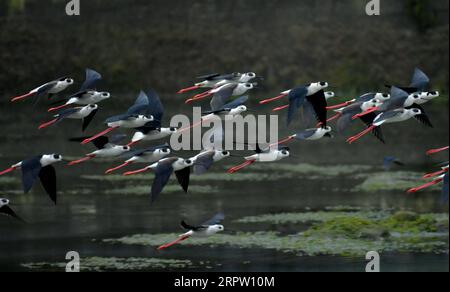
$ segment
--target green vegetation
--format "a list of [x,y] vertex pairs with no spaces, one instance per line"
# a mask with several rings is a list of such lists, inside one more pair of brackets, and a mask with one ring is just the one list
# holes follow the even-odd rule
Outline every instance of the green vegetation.
[[[151,258],[119,258],[113,257],[109,258],[103,257],[90,257],[86,258],[82,258],[82,265],[80,268],[80,272],[90,272],[113,271],[135,271],[144,270],[167,269],[179,269],[191,267],[192,263],[188,260],[163,259]],[[66,263],[48,263],[42,262],[40,263],[28,263],[22,264],[22,266],[29,269],[61,271],[65,271]]]
[[[277,232],[239,232],[235,234],[222,234],[209,238],[192,238],[182,243],[183,245],[216,246],[226,245],[238,248],[258,248],[269,249],[309,256],[322,255],[357,256],[362,256],[369,250],[401,252],[424,252],[443,253],[448,252],[448,214],[419,214],[401,211],[395,213],[367,211],[358,211],[353,213],[318,212],[318,213],[264,215],[259,217],[249,217],[236,220],[240,223],[248,223],[263,222],[276,224],[297,223],[311,221],[316,222],[307,230],[294,235],[283,235]],[[104,243],[129,245],[158,246],[173,240],[177,238],[177,234],[141,234],[115,239],[103,239]]]

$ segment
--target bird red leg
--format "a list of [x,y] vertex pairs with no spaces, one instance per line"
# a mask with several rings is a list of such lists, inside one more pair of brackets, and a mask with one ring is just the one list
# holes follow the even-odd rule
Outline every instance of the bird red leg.
[[273,109],[272,111],[274,112],[283,110],[289,108],[289,105],[283,105],[285,106],[278,107]]
[[325,108],[328,110],[332,110],[337,109],[348,106],[349,105],[353,103],[353,101],[349,101],[339,104],[327,107]]
[[450,169],[446,168],[442,170],[437,172],[427,174],[422,177],[426,179],[430,178],[433,178],[438,176],[448,171]]
[[109,169],[105,172],[105,174],[109,174],[118,170],[132,164],[134,162],[126,162],[116,167]]
[[[341,117],[342,114],[340,113],[338,113],[336,114],[330,118],[328,120],[327,118],[327,123],[337,119],[340,117]],[[317,124],[317,127],[321,127],[322,126],[322,122],[321,122]]]
[[84,162],[88,161],[96,157],[94,156],[96,155],[89,155],[85,157],[78,160],[73,161],[68,164],[68,166],[71,166],[83,163]]
[[436,149],[432,149],[426,152],[427,155],[432,155],[449,149],[449,146],[447,146],[442,148]]
[[194,86],[182,89],[177,92],[178,94],[182,94],[188,92],[201,88],[201,86],[197,85]]
[[57,121],[58,123],[58,118],[56,118],[48,122],[41,124],[38,129],[40,130],[48,127],[56,123]]
[[347,140],[348,143],[351,144],[362,138],[364,136],[368,134],[373,131],[376,127],[375,125],[372,125],[365,130],[358,134],[348,139]]
[[271,145],[269,146],[274,146],[284,144],[289,142],[293,140],[294,138],[295,140],[295,136],[290,136],[286,138],[277,142],[277,143]]
[[282,94],[278,96],[273,98],[263,100],[258,103],[262,105],[265,104],[270,103],[277,100],[281,99],[287,96],[286,94]]
[[183,236],[178,239],[177,240],[167,244],[161,246],[156,249],[158,250],[163,250],[179,243],[186,240],[191,237],[188,235],[184,235],[186,236]]
[[373,107],[368,110],[366,110],[366,111],[356,115],[351,118],[354,120],[360,118],[368,114],[375,112],[379,110],[379,107]]
[[427,188],[428,188],[434,185],[438,184],[443,181],[443,178],[440,178],[433,181],[418,187],[414,188],[411,189],[406,192],[411,193],[415,193]]
[[208,120],[209,119],[206,119],[202,120],[198,122],[193,124],[188,127],[183,128],[178,131],[178,132],[182,133],[189,130],[202,125],[202,123]]
[[118,128],[120,128],[117,126],[115,127],[111,127],[105,130],[90,138],[84,140],[81,144],[84,145],[89,143],[96,139],[113,131]]
[[211,96],[214,94],[210,91],[207,91],[207,92],[200,94],[197,95],[190,99],[186,100],[185,104],[189,104],[193,102],[198,100],[203,99],[209,96]]
[[138,174],[146,172],[150,169],[146,167],[146,168],[141,169],[133,171],[130,171],[123,174],[125,176],[129,176]]
[[0,171],[0,176],[4,175],[13,171],[17,169],[16,167],[12,167],[10,168],[9,168],[1,172]]
[[48,112],[52,112],[57,111],[61,109],[65,108],[69,106],[69,104],[63,104],[63,105],[56,107],[55,107],[48,109]]
[[138,140],[136,141],[132,141],[126,145],[129,147],[132,147],[137,144],[141,141],[143,140]]
[[15,97],[11,99],[11,102],[15,102],[26,98],[32,96],[36,94],[37,93],[31,93],[30,91],[30,93],[20,96]]
[[228,170],[228,173],[232,174],[237,172],[251,165],[257,161],[255,160],[249,160],[245,162],[240,165],[233,167]]

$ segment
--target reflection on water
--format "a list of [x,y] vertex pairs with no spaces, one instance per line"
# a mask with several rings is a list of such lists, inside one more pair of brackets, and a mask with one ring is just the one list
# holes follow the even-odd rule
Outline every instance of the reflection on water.
[[[386,136],[395,142],[385,146],[368,139],[359,145],[345,146],[343,138],[313,143],[292,145],[297,157],[283,164],[250,168],[242,177],[230,179],[224,167],[237,163],[239,159],[234,158],[214,167],[214,173],[204,178],[194,178],[190,194],[183,194],[175,184],[152,206],[146,193],[150,188],[152,174],[129,180],[114,176],[103,179],[102,173],[117,162],[98,162],[76,167],[57,166],[60,195],[58,206],[54,207],[38,185],[30,195],[22,195],[19,173],[0,178],[0,191],[9,193],[15,209],[29,224],[23,225],[0,216],[0,270],[29,270],[30,266],[20,265],[35,262],[34,269],[61,270],[61,266],[48,264],[64,262],[65,253],[75,249],[94,269],[109,270],[120,269],[171,270],[252,271],[365,271],[365,255],[308,256],[260,247],[246,248],[230,245],[182,245],[161,253],[154,250],[154,246],[115,244],[108,244],[102,240],[142,234],[176,234],[181,231],[178,226],[181,219],[197,222],[202,222],[218,211],[226,212],[226,235],[235,235],[241,232],[276,232],[284,236],[292,236],[311,227],[311,222],[255,222],[244,224],[238,221],[242,218],[267,214],[300,213],[331,210],[337,206],[353,206],[378,212],[408,210],[418,213],[448,213],[448,206],[439,202],[439,189],[408,196],[401,190],[408,186],[415,186],[421,174],[433,168],[434,163],[448,158],[426,158],[423,154],[425,150],[448,143],[448,129],[436,129],[434,133],[426,132],[420,140],[412,132],[396,133],[387,129]],[[92,150],[87,146],[83,147],[66,142],[61,137],[69,138],[67,133],[78,128],[69,124],[39,134],[34,128],[43,117],[33,115],[9,126],[12,133],[1,141],[0,167],[6,167],[25,156],[50,150],[76,157]],[[393,251],[382,253],[382,271],[448,271],[448,248],[445,254],[437,254],[432,249],[424,253]],[[408,165],[394,170],[393,175],[386,175],[381,166],[384,155],[396,155]],[[444,232],[448,244],[448,224],[435,232]],[[379,188],[379,181],[390,179],[387,187]],[[403,145],[394,144],[403,140]],[[442,121],[449,120],[444,115]]]

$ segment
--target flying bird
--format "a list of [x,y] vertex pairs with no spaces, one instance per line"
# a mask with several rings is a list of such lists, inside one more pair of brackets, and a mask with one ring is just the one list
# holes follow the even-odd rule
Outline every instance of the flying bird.
[[32,90],[28,93],[20,96],[15,97],[11,99],[11,102],[15,102],[21,100],[22,100],[28,97],[34,97],[37,102],[40,97],[48,95],[49,98],[53,95],[61,92],[68,88],[70,85],[74,84],[74,80],[70,78],[66,77],[62,77],[62,78],[57,79],[44,84]]
[[[244,158],[247,161],[237,166],[233,167],[228,170],[228,173],[232,174],[237,172],[257,162],[274,162],[279,161],[290,156],[290,152],[288,147],[279,145],[272,145],[264,149],[262,149],[257,143],[256,145],[255,154]],[[279,141],[278,144],[282,144]]]
[[187,104],[191,103],[195,101],[203,99],[207,97],[212,96],[210,104],[212,110],[216,110],[221,108],[228,102],[230,98],[240,96],[251,90],[255,88],[257,84],[255,83],[229,83],[216,88],[211,90],[204,94],[197,95],[190,99],[186,101]]
[[[116,145],[126,138],[127,135],[119,134],[117,135],[113,135],[110,139],[106,136],[101,136],[91,141],[98,150],[88,154],[83,158],[73,161],[68,164],[70,166],[76,165],[91,160],[95,158],[113,158],[118,157],[125,153],[130,151],[132,149],[128,146],[124,145]],[[73,138],[69,141],[77,142],[84,141],[87,137],[81,137],[79,138]]]
[[205,150],[200,153],[191,159],[194,163],[194,173],[197,175],[201,175],[205,173],[211,168],[213,164],[231,156],[231,154],[229,151],[209,150]]
[[414,109],[398,109],[385,112],[378,115],[374,120],[372,124],[367,129],[356,135],[348,139],[347,142],[351,144],[362,138],[364,136],[373,131],[378,127],[384,124],[402,122],[408,120],[413,117],[423,113],[418,109],[412,108]]
[[47,155],[42,155],[36,156],[27,160],[22,161],[12,166],[4,171],[0,173],[0,175],[3,175],[21,168],[22,174],[22,181],[25,194],[29,192],[38,178],[39,178],[43,187],[49,196],[52,201],[56,204],[57,200],[56,173],[56,169],[52,165],[63,160],[62,156],[58,154],[49,154]]
[[162,122],[164,114],[164,107],[158,95],[154,90],[151,89],[146,92],[149,100],[149,114],[155,119],[142,127],[136,129],[137,131],[133,136],[131,141],[127,146],[132,146],[141,141],[152,141],[162,139],[168,137],[177,132],[177,128],[173,127],[169,127],[165,128],[162,127]]
[[144,126],[148,123],[154,121],[154,118],[151,114],[152,109],[151,108],[152,103],[148,97],[145,92],[141,91],[133,106],[128,109],[127,112],[119,115],[108,118],[105,122],[109,128],[101,132],[90,138],[83,140],[82,145],[87,144],[99,137],[107,134],[119,128],[125,128],[134,129],[139,128]]
[[289,98],[289,103],[287,119],[287,126],[291,123],[296,113],[303,107],[305,107],[305,104],[310,103],[306,106],[311,106],[314,112],[317,119],[323,127],[326,127],[327,119],[327,100],[324,89],[329,86],[327,82],[319,82],[315,83],[312,83],[298,87],[294,89],[289,90],[282,92],[279,96],[261,101],[260,104],[265,104],[287,97]]
[[108,92],[100,92],[96,90],[96,86],[102,79],[101,74],[91,69],[86,69],[86,77],[84,82],[80,88],[79,91],[72,95],[68,98],[54,103],[54,105],[63,103],[62,105],[51,108],[47,111],[52,112],[60,110],[71,105],[83,105],[96,104],[100,102],[110,98],[111,94]]
[[166,144],[164,145],[137,150],[133,150],[126,154],[129,158],[122,164],[116,167],[107,170],[105,174],[109,174],[135,163],[153,163],[158,161],[162,159],[171,154],[171,148]]
[[95,116],[98,111],[98,105],[93,104],[82,107],[77,107],[63,110],[59,113],[55,115],[53,119],[40,125],[38,129],[43,129],[49,127],[58,123],[66,119],[73,119],[82,120],[82,131],[84,132],[87,128]]
[[163,250],[181,242],[186,240],[191,237],[209,237],[214,235],[220,232],[224,231],[224,226],[220,224],[225,218],[224,213],[219,213],[209,220],[200,225],[196,226],[189,225],[184,221],[181,222],[181,227],[188,231],[180,236],[176,241],[158,247],[158,250]]
[[176,176],[178,181],[184,192],[188,191],[189,184],[191,171],[191,166],[193,166],[193,162],[192,160],[175,157],[165,158],[158,162],[144,168],[136,171],[132,171],[124,173],[125,176],[127,176],[145,172],[150,170],[154,170],[155,176],[152,186],[151,191],[151,203],[155,202],[169,181],[170,177],[174,172]]
[[332,132],[332,128],[328,126],[324,128],[319,127],[319,128],[308,129],[295,134],[290,136],[283,140],[277,143],[282,144],[284,144],[294,139],[302,141],[314,141],[319,140],[325,137],[331,138],[334,136],[330,133]]
[[15,211],[9,206],[10,202],[8,199],[0,198],[0,215],[5,215],[13,218],[24,223],[25,223],[25,221],[15,213]]
[[[342,133],[352,124],[355,119],[360,119],[367,127],[371,126],[374,120],[378,115],[380,113],[376,113],[376,109],[383,103],[377,99],[372,99],[367,101],[359,101],[342,108],[334,111],[338,113],[327,121],[330,121],[337,118],[337,129],[338,133]],[[385,141],[380,127],[377,127],[372,130],[372,134],[383,143],[385,143]],[[364,112],[366,113],[363,115],[359,115]]]
[[255,73],[251,72],[245,73],[244,74],[235,72],[236,73],[226,74],[222,75],[217,73],[201,76],[196,78],[204,81],[197,83],[193,86],[178,91],[178,94],[182,94],[188,92],[198,89],[205,88],[216,88],[229,83],[246,83],[258,77]]

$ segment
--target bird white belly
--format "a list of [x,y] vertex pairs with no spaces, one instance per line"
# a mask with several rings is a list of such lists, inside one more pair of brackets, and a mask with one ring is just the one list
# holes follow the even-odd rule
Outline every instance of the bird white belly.
[[128,119],[130,120],[125,120],[109,123],[108,124],[109,127],[113,127],[132,128],[137,128],[142,127],[149,122],[141,119]]
[[108,148],[104,149],[98,150],[92,153],[93,154],[97,157],[104,158],[116,157],[122,154],[124,152],[120,149],[114,148]]
[[170,135],[171,134],[165,133],[163,133],[159,131],[153,131],[145,135],[143,140],[148,141],[158,140],[166,137]]

